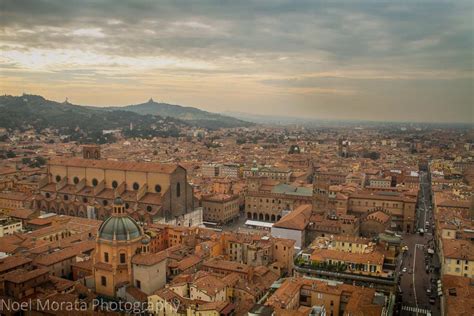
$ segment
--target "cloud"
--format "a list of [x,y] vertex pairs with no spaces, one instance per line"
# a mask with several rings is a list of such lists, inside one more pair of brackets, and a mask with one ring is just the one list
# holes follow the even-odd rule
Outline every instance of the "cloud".
[[[472,80],[474,67],[472,56],[473,44],[472,21],[473,3],[469,1],[422,1],[418,2],[364,1],[268,1],[147,1],[85,0],[78,2],[54,0],[6,0],[1,3],[0,40],[2,49],[0,75],[6,80],[5,69],[33,87],[38,74],[42,74],[44,83],[55,81],[49,74],[70,79],[67,86],[73,90],[75,82],[81,86],[89,82],[107,89],[107,82],[113,90],[120,84],[122,95],[130,91],[130,77],[150,92],[165,86],[174,93],[166,94],[174,100],[200,104],[218,110],[220,106],[243,107],[242,100],[252,105],[261,104],[260,96],[273,94],[272,102],[282,108],[290,101],[294,110],[309,115],[319,115],[314,106],[308,106],[309,102],[329,102],[334,107],[347,105],[349,96],[357,95],[367,112],[378,107],[378,102],[371,98],[380,80],[392,83],[404,97],[403,103],[418,105],[418,98],[403,91],[410,87],[400,83],[407,82],[416,86],[430,80]],[[229,100],[235,93],[221,87],[221,82],[234,87],[241,86],[242,98]],[[459,89],[447,84],[446,95],[459,94]],[[472,95],[463,91],[464,104],[473,104]],[[208,90],[198,92],[191,85],[200,86],[204,81]],[[440,96],[436,91],[423,87],[425,94]],[[79,74],[84,68],[92,71],[86,81],[85,74]],[[385,97],[398,99],[402,97],[387,93]],[[437,98],[432,101],[440,104],[445,98]],[[215,91],[229,94],[216,96]],[[369,80],[373,86],[364,85]],[[348,116],[357,114],[349,111]]]

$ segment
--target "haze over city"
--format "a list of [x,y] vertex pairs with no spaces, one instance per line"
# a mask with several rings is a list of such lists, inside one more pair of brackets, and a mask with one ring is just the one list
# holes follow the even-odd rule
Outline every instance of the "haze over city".
[[7,1],[0,5],[0,39],[2,52],[0,58],[0,88],[2,93],[19,95],[24,92],[39,95],[61,102],[68,98],[71,103],[98,106],[135,104],[145,102],[151,97],[159,101],[190,106],[213,112],[238,112],[275,115],[321,119],[450,122],[473,122],[473,70],[472,1],[267,1],[202,1],[196,2],[174,1]]

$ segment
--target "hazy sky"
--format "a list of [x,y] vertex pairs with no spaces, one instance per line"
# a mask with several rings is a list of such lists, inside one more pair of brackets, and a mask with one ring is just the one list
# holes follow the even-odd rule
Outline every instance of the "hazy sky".
[[119,105],[144,102],[152,96],[155,100],[197,107],[216,112],[228,111],[321,118],[427,121],[455,121],[474,122],[474,66],[474,14],[473,1],[376,1],[261,1],[154,1],[86,0],[77,1],[57,0],[0,0],[0,93],[19,94],[23,92],[38,94],[61,102],[67,97],[74,104]]

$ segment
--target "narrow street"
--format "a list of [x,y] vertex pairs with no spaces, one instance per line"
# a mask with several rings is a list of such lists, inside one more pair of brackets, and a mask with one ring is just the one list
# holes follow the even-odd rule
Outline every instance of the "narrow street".
[[[436,294],[436,283],[439,277],[438,273],[435,270],[436,252],[434,244],[433,228],[434,224],[430,200],[430,187],[426,173],[420,173],[420,190],[416,226],[416,233],[403,235],[402,247],[407,245],[408,249],[402,256],[399,268],[401,272],[400,285],[402,301],[400,315],[441,315],[439,299]],[[428,253],[428,248],[435,251],[434,255]],[[424,232],[419,232],[421,228]]]

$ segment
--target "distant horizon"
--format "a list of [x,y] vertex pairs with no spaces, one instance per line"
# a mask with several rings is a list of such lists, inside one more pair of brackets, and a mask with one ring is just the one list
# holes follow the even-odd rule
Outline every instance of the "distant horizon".
[[[178,104],[157,99],[150,97],[142,102],[126,104],[110,104],[104,105],[84,104],[76,103],[68,98],[66,96],[62,101],[52,99],[40,94],[29,92],[23,92],[23,93],[16,95],[5,93],[1,94],[3,95],[15,97],[20,97],[26,95],[37,96],[42,97],[47,100],[59,103],[64,103],[67,98],[67,102],[72,105],[88,107],[106,108],[109,107],[124,107],[144,104],[148,103],[151,98],[154,102],[182,107],[193,108],[212,113],[219,114],[245,120],[245,118],[240,118],[239,115],[246,115],[250,116],[253,115],[261,117],[267,117],[271,119],[276,119],[278,118],[292,120],[302,120],[302,123],[308,123],[320,121],[324,121],[346,123],[385,123],[408,124],[427,124],[442,125],[446,124],[461,125],[474,125],[473,121],[466,122],[458,121],[396,121],[382,120],[360,119],[334,118],[315,117],[315,118],[287,115],[289,116],[263,114],[246,112],[234,112],[230,111],[216,112],[207,110],[194,105],[184,104]],[[286,123],[289,125],[294,123]]]

